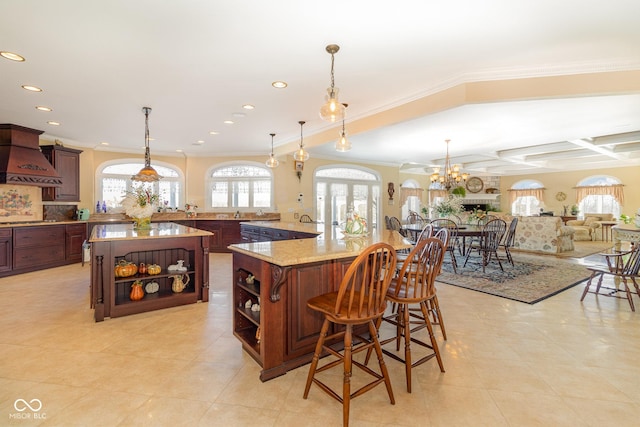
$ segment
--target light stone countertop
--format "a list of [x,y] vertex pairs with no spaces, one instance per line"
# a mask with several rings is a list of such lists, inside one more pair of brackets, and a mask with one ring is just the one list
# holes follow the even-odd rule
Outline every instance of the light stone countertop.
[[[331,227],[329,236],[324,231],[324,224],[311,224],[276,222],[268,222],[270,228],[308,232],[316,232],[321,229],[322,234],[315,238],[297,239],[277,241],[234,244],[229,246],[230,250],[247,255],[280,266],[287,266],[345,258],[355,257],[365,248],[375,243],[382,242],[388,243],[397,250],[412,247],[409,241],[396,231],[390,230],[377,230],[364,237],[352,238],[345,237],[338,227]],[[250,225],[260,225],[255,222],[251,222]]]
[[184,226],[169,222],[167,223],[152,223],[151,230],[135,230],[132,224],[114,224],[98,225],[94,226],[89,242],[97,242],[121,240],[155,239],[166,238],[209,236],[214,233],[198,229]]

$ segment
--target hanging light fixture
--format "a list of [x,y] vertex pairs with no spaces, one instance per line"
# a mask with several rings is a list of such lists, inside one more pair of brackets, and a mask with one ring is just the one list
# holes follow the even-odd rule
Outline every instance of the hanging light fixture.
[[162,178],[150,164],[149,134],[149,130],[148,119],[149,115],[152,110],[150,107],[143,107],[142,111],[144,112],[145,116],[145,166],[136,174],[131,177],[132,181],[151,182],[156,182]]
[[273,150],[273,139],[275,135],[275,133],[270,133],[271,139],[271,152],[270,156],[265,163],[267,167],[274,168],[278,167],[279,163],[279,161],[275,158]]
[[303,162],[308,160],[309,158],[309,152],[304,149],[303,138],[302,128],[305,123],[305,121],[299,121],[300,126],[301,130],[300,129],[301,136],[299,148],[294,154],[294,160]]
[[451,165],[449,154],[449,144],[450,140],[445,140],[447,145],[444,169],[443,173],[440,175],[440,168],[435,166],[433,173],[430,177],[431,183],[439,183],[442,187],[448,191],[458,186],[461,182],[465,182],[469,176],[469,173],[460,173],[460,166],[456,164]]
[[327,52],[331,54],[331,85],[327,90],[326,103],[321,107],[320,112],[321,118],[327,121],[334,122],[344,117],[345,110],[343,105],[338,100],[338,95],[339,89],[335,87],[334,78],[334,55],[339,51],[340,47],[334,44],[330,44],[325,48]]
[[[339,152],[345,152],[350,150],[351,148],[351,144],[349,140],[347,138],[345,128],[345,121],[344,116],[343,114],[342,123],[342,130],[340,134],[340,137],[336,143],[335,149]],[[345,111],[348,106],[348,104],[344,103],[346,104],[341,104],[345,107]]]

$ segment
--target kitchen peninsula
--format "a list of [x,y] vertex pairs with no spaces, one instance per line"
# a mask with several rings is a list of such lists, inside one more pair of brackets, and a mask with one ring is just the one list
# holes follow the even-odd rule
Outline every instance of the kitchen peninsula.
[[231,245],[229,249],[233,252],[233,274],[234,334],[242,343],[244,350],[262,366],[260,380],[266,381],[304,364],[311,359],[324,317],[307,309],[306,303],[309,298],[337,289],[345,272],[353,260],[363,249],[377,242],[387,242],[397,249],[411,248],[410,243],[397,232],[390,230],[376,230],[367,236],[356,238],[346,238],[336,226],[324,230],[324,225],[276,222],[263,223],[251,222],[251,227],[285,231],[291,234],[306,233],[318,237],[273,241],[261,241]]
[[[208,301],[209,277],[209,239],[212,233],[202,230],[173,223],[154,223],[150,230],[135,230],[131,224],[96,225],[93,229],[89,241],[91,245],[91,306],[94,310],[94,319],[101,322],[105,318],[122,316],[181,305]],[[147,265],[158,264],[161,268],[160,274],[137,274],[116,277],[115,271],[116,265],[129,265],[129,263],[139,266],[141,262]],[[148,288],[142,299],[133,301],[130,296],[134,282],[142,282],[143,289]],[[187,286],[179,292],[173,292],[172,285],[178,276]],[[179,264],[180,259],[184,264],[184,271],[170,268]]]

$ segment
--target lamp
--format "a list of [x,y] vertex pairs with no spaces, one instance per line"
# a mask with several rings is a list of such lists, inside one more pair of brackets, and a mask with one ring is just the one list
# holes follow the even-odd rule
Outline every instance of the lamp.
[[338,95],[339,89],[334,87],[334,55],[339,51],[340,47],[334,44],[330,44],[325,48],[327,52],[331,54],[331,85],[327,90],[328,93],[326,98],[327,102],[320,108],[320,115],[322,119],[330,122],[334,122],[340,118],[344,117],[345,109],[343,105],[338,102]]
[[279,161],[275,158],[273,150],[273,139],[275,135],[276,134],[272,133],[270,134],[271,138],[271,153],[269,159],[265,162],[266,166],[270,167],[271,168],[275,168],[279,165]]
[[[345,121],[344,116],[343,114],[342,123],[342,130],[340,134],[340,137],[336,143],[335,149],[339,152],[344,152],[348,151],[352,148],[350,142],[347,138],[345,130]],[[345,108],[345,110],[348,106],[348,104],[342,104]]]
[[430,177],[431,183],[438,183],[448,191],[458,186],[459,182],[465,182],[469,176],[469,173],[460,173],[460,166],[456,164],[451,165],[449,154],[449,144],[450,140],[445,140],[447,145],[444,169],[443,173],[441,176],[439,167],[435,167],[433,173]]
[[309,153],[304,148],[303,139],[302,128],[305,123],[305,121],[299,121],[300,126],[301,130],[301,136],[299,148],[293,155],[294,159],[294,160],[303,162],[308,160],[309,158]]
[[149,132],[148,119],[149,115],[152,110],[150,107],[143,107],[142,111],[144,112],[145,116],[145,166],[136,174],[131,177],[132,181],[151,182],[156,182],[162,178],[150,164],[149,136]]

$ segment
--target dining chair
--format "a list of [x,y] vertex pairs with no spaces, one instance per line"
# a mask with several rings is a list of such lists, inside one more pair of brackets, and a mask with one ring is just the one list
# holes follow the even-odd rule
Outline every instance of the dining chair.
[[[392,279],[386,295],[387,300],[393,303],[396,307],[390,314],[380,317],[375,324],[379,331],[383,321],[395,326],[396,332],[394,336],[380,340],[382,352],[392,358],[405,364],[407,392],[412,393],[412,368],[422,364],[435,357],[437,361],[441,372],[445,371],[431,320],[429,315],[432,310],[436,311],[435,316],[441,321],[442,317],[436,298],[435,280],[440,271],[446,249],[442,241],[436,238],[427,238],[417,243],[398,275]],[[414,362],[411,349],[412,342],[431,351]],[[427,328],[430,342],[422,341],[415,336],[415,332]],[[383,347],[391,342],[395,343],[395,352]],[[419,313],[415,313],[410,305],[419,304]],[[404,356],[400,352],[401,340],[404,341]],[[365,359],[366,365],[371,355],[370,348]],[[435,304],[429,305],[430,300]]]
[[448,231],[448,242],[446,248],[446,252],[449,254],[454,272],[457,274],[457,262],[455,252],[459,244],[458,237],[458,227],[456,223],[452,220],[447,218],[440,218],[430,221],[436,231],[441,228],[446,228]]
[[513,267],[514,264],[510,249],[513,245],[514,240],[515,238],[515,234],[518,222],[518,218],[514,217],[510,223],[507,231],[502,241],[499,246],[503,248],[505,252],[508,262],[509,261]]
[[[378,331],[375,323],[384,313],[387,303],[386,297],[396,265],[396,253],[393,247],[385,243],[376,243],[364,249],[349,266],[341,281],[338,290],[311,298],[307,303],[308,308],[322,314],[324,319],[309,370],[303,397],[307,400],[312,383],[317,385],[322,390],[343,404],[343,425],[348,427],[349,419],[350,401],[384,382],[391,404],[395,404],[391,383],[378,337]],[[340,365],[343,365],[343,384],[341,396],[326,383],[317,378],[315,374]],[[379,362],[380,373],[353,359],[354,355],[365,350],[375,350]],[[352,370],[354,366],[373,377],[372,381],[351,392],[351,384]],[[333,341],[342,338],[344,347],[341,353],[325,343]],[[320,357],[324,352],[336,358],[318,367]],[[367,325],[368,337],[353,330],[356,325]],[[335,331],[328,336],[330,330]]]
[[406,219],[406,224],[423,224],[425,219],[421,217],[417,212],[411,211],[410,210],[409,214]]
[[[607,253],[601,253],[605,258],[607,262],[607,266],[588,266],[587,268],[592,272],[586,284],[580,300],[583,301],[587,293],[624,299],[628,300],[631,310],[635,311],[631,290],[628,285],[628,278],[632,281],[637,295],[640,295],[640,288],[636,280],[639,276],[640,266],[640,245],[634,245],[630,251],[618,251]],[[614,281],[617,285],[621,281],[623,286],[624,296],[619,295],[620,289],[618,287],[604,286],[602,284],[605,275],[613,277]],[[589,291],[593,281],[597,276],[598,279],[595,291]]]
[[389,229],[397,231],[404,237],[407,237],[407,232],[402,227],[402,225],[400,221],[397,217],[393,216],[389,217]]
[[467,263],[470,255],[472,251],[476,250],[482,255],[482,265],[483,273],[486,271],[484,270],[494,255],[502,271],[504,271],[502,264],[497,252],[501,241],[506,231],[506,222],[501,219],[493,219],[482,226],[481,234],[478,239],[468,246],[463,268]]

